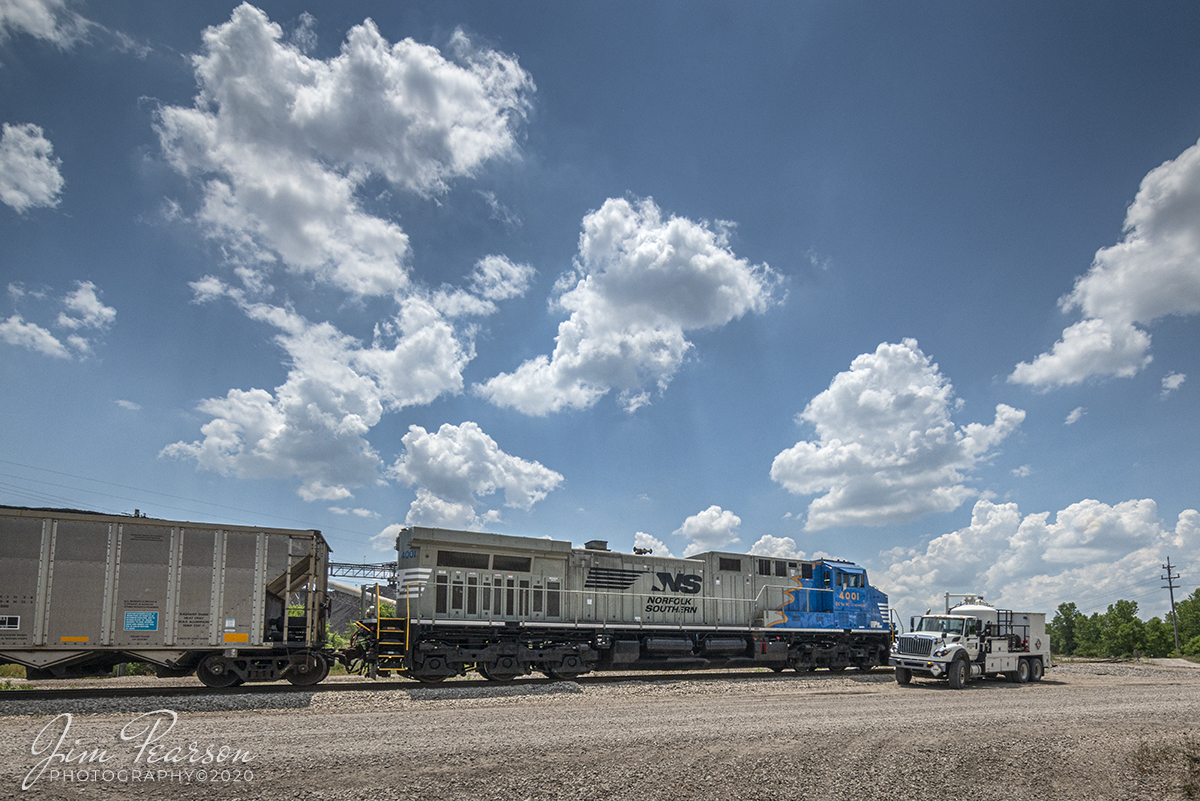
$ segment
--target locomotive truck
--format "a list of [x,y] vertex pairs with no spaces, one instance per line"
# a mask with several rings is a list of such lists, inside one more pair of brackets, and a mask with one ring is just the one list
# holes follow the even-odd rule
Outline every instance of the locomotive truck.
[[[961,689],[971,678],[1004,677],[1015,682],[1040,681],[1050,666],[1050,641],[1045,629],[1045,614],[998,609],[985,601],[982,595],[972,594],[961,595],[946,593],[946,614],[927,614],[911,622],[911,631],[896,638],[889,657],[897,683],[907,686],[915,676],[945,680],[953,689]],[[955,606],[951,605],[951,598],[961,599]]]

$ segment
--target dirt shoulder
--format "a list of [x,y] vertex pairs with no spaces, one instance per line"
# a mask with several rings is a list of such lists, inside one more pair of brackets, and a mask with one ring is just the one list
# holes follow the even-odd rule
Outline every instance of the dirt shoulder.
[[[26,798],[459,799],[776,799],[969,797],[993,799],[1170,799],[1200,792],[1200,674],[1188,668],[1110,664],[1055,667],[1041,683],[975,682],[959,692],[932,681],[899,688],[887,672],[765,676],[748,680],[633,681],[607,685],[459,686],[261,697],[254,709],[205,710],[204,700],[176,699],[173,727],[160,737],[162,761],[150,764],[137,736],[122,742],[120,732],[168,725],[165,712],[131,723],[145,709],[76,705],[66,743],[80,753],[103,750],[109,761],[84,767],[97,773],[81,780],[79,766],[54,761],[26,792],[19,789],[37,763],[54,752],[31,753],[39,731],[46,745],[65,724],[55,709],[0,718],[0,787]],[[203,764],[188,756],[225,746],[249,756],[249,761]],[[74,782],[49,774],[75,767]],[[17,708],[4,694],[0,716]],[[132,781],[134,769],[153,774]]]

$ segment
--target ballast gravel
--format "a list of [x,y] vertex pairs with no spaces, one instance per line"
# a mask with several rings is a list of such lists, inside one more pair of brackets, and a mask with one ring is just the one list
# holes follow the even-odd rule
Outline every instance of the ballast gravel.
[[960,692],[934,681],[898,687],[889,671],[764,675],[751,678],[637,678],[610,684],[499,685],[459,681],[433,686],[404,683],[396,689],[262,695],[179,696],[149,699],[119,698],[58,702],[21,700],[19,689],[0,693],[0,797],[104,799],[495,799],[633,801],[799,799],[1180,799],[1200,797],[1200,670],[1177,665],[1069,663],[1056,666],[1040,684],[976,681]]

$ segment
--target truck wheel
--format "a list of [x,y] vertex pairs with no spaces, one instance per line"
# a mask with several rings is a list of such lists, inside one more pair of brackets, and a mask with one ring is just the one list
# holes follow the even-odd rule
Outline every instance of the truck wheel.
[[1015,681],[1018,683],[1027,683],[1030,679],[1031,672],[1029,660],[1024,658],[1019,659],[1017,670],[1015,672]]
[[957,659],[949,666],[948,676],[949,686],[953,689],[962,689],[965,685],[967,681],[968,668],[966,660]]
[[1044,673],[1044,667],[1041,659],[1030,659],[1030,671],[1029,680],[1036,682],[1042,680]]
[[912,678],[912,673],[910,669],[899,666],[895,668],[895,676],[896,682],[900,685],[910,685]]

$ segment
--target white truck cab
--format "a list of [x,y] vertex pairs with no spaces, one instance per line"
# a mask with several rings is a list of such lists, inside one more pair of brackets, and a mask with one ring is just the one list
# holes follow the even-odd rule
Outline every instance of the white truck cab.
[[[1050,643],[1045,631],[1045,614],[997,609],[976,594],[962,595],[946,593],[946,614],[927,614],[911,621],[911,631],[897,637],[891,649],[888,663],[894,666],[897,683],[907,686],[915,675],[946,680],[952,688],[961,689],[970,679],[1003,676],[1014,682],[1039,681],[1050,666]],[[962,599],[952,607],[951,598]]]

